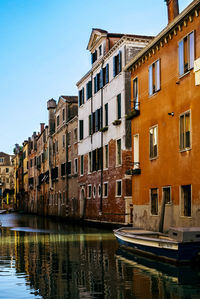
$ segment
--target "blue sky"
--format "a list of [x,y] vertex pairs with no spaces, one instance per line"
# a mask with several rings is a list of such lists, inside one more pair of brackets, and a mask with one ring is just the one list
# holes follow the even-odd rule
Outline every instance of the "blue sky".
[[[47,122],[47,113],[46,104],[48,99],[53,98],[57,100],[60,95],[77,95],[76,82],[91,68],[90,55],[86,49],[92,28],[101,28],[109,32],[151,35],[157,35],[167,24],[167,10],[165,0],[126,0],[122,1],[110,0],[93,1],[89,0],[0,0],[0,87],[0,151],[12,153],[15,143],[21,143],[32,135],[33,131],[39,131],[40,122]],[[179,6],[181,12],[192,0],[179,0]]]

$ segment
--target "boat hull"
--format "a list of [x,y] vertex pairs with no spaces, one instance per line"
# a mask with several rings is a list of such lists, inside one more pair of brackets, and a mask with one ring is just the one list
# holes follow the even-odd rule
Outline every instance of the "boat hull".
[[151,239],[149,241],[146,237],[146,241],[144,238],[140,239],[139,236],[134,237],[134,236],[130,237],[128,236],[120,235],[120,233],[114,233],[120,245],[121,246],[127,249],[138,253],[144,255],[150,256],[153,258],[169,261],[173,263],[186,263],[191,262],[199,258],[200,246],[200,242],[188,243],[182,243],[174,241],[170,242],[167,242],[159,240],[155,240]]

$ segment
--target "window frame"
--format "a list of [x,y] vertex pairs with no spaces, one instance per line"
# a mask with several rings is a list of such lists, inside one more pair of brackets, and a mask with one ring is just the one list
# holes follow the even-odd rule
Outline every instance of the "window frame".
[[81,155],[80,158],[80,176],[83,176],[84,174],[84,155]]
[[[150,200],[150,215],[153,216],[159,216],[159,189],[157,188],[150,188],[149,192]],[[156,204],[157,208],[157,214],[153,214],[152,211],[152,192],[153,190],[157,190],[157,200]]]
[[[149,159],[152,160],[157,159],[158,157],[158,125],[155,125],[149,128]],[[155,156],[154,151],[154,147],[152,151],[153,152],[153,156],[151,156],[151,137],[150,130],[154,129],[153,130],[156,128],[157,128],[156,133],[157,131],[156,141],[157,139],[157,152]]]
[[170,193],[170,201],[168,202],[165,201],[165,205],[171,205],[172,203],[172,193],[171,186],[163,186],[162,189],[162,201],[164,198],[164,189],[169,189],[170,191],[169,195]]
[[[183,38],[178,41],[178,73],[180,79],[182,77],[189,73],[194,66],[195,54],[195,30],[193,30],[185,35]],[[185,62],[184,42],[184,41],[186,38],[187,40],[187,50],[186,48],[187,56],[187,69],[185,69],[186,66],[184,62]],[[193,41],[192,48],[193,46],[193,51],[189,49],[191,47],[189,35],[193,35]],[[182,42],[182,53],[180,52],[181,50],[180,46],[181,44]],[[191,53],[192,55],[193,60],[191,63]],[[180,59],[182,59],[182,64],[180,63]],[[189,47],[188,45],[189,43]],[[192,53],[190,52],[192,51]]]
[[[148,91],[149,97],[151,97],[159,91],[161,90],[161,60],[160,58],[156,60],[151,64],[149,65],[148,70],[149,90],[148,88]],[[154,87],[155,85],[155,89]]]
[[[191,109],[188,110],[184,112],[179,115],[179,151],[182,152],[187,151],[192,149],[192,124],[191,113]],[[188,141],[190,141],[190,145],[189,147],[185,146],[186,144],[185,145],[186,141],[185,143],[186,138],[185,123],[185,115],[188,114],[189,112],[189,118],[190,132],[189,130],[190,134],[190,138],[189,136],[190,140]],[[181,117],[184,116],[184,130],[183,135],[184,133],[183,142],[183,148],[181,145]]]
[[[107,145],[104,145],[103,149],[104,149],[103,155],[104,153],[103,158],[103,169],[106,170],[109,168],[109,144],[105,144]],[[107,149],[107,159],[106,158],[106,147]],[[107,164],[107,168],[106,165],[106,163]],[[107,163],[105,162],[107,161]]]
[[[180,217],[187,218],[192,218],[192,184],[188,184],[186,185],[181,185],[179,188],[179,193],[180,195],[179,194],[180,210]],[[184,214],[185,210],[184,208],[185,204],[185,203],[184,199],[182,195],[183,195],[182,187],[187,187],[185,186],[190,186],[190,215],[186,215]],[[183,210],[183,214],[182,212]]]
[[74,173],[77,174],[78,172],[78,158],[74,158]]
[[[92,184],[88,184],[87,189],[87,198],[90,199],[92,198],[92,190],[93,192],[92,188]],[[90,189],[90,193],[89,191]],[[90,196],[89,197],[89,195],[90,195]]]
[[[103,198],[108,198],[108,182],[104,182],[103,185]],[[107,185],[107,195],[105,195],[105,185]]]
[[[116,196],[117,197],[122,197],[123,192],[122,191],[122,179],[118,179],[120,180],[116,180],[116,193],[115,192]],[[117,193],[118,191],[118,183],[121,183],[121,194],[119,194]]]
[[[122,165],[122,139],[120,138],[116,140],[116,167],[118,167]],[[121,143],[120,153],[120,157],[118,160],[118,144],[119,140]]]

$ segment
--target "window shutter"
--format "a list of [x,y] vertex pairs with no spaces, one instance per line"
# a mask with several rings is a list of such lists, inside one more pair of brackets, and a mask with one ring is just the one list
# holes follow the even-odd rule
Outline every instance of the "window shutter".
[[107,64],[106,67],[106,84],[109,83],[109,64]]
[[83,120],[79,120],[79,137],[81,141],[83,138]]
[[90,99],[89,98],[89,93],[88,82],[86,85],[86,100]]
[[91,115],[89,115],[89,135],[91,135]]
[[91,64],[93,64],[93,53],[91,53]]
[[160,60],[157,60],[156,63],[156,91],[160,90]]
[[179,43],[179,74],[180,76],[184,74],[184,42],[182,39]]
[[119,54],[119,74],[122,70],[122,53],[120,50],[118,56]]
[[189,39],[188,43],[189,41],[189,67],[190,69],[194,67],[194,32],[191,32],[188,37]]
[[106,103],[105,106],[105,126],[108,126],[108,103]]
[[82,104],[84,104],[84,86],[82,89]]
[[117,119],[121,119],[121,94],[120,94],[118,95],[117,96]]
[[96,77],[94,77],[94,93],[96,93]]
[[89,98],[93,97],[92,96],[92,81],[89,81]]
[[98,110],[96,110],[95,113],[95,129],[97,133],[98,130]]
[[149,68],[149,95],[151,96],[153,93],[153,71],[152,64]]
[[95,112],[93,112],[92,115],[92,130],[94,134],[95,132]]
[[81,99],[82,101],[81,96],[81,91],[79,91],[79,108],[81,105]]
[[116,58],[114,55],[113,60],[113,77],[117,76],[116,75]]
[[103,110],[101,106],[100,111],[100,130],[103,126]]
[[96,93],[98,90],[98,73],[96,76]]
[[103,69],[101,69],[100,72],[100,88],[103,88]]

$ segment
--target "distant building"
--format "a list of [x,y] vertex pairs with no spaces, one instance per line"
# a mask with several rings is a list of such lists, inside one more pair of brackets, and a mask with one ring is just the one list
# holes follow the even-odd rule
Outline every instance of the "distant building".
[[190,5],[179,14],[178,7],[178,0],[167,1],[169,23],[140,53],[130,61],[126,67],[131,73],[131,112],[129,116],[132,120],[132,151],[133,164],[128,173],[132,175],[133,207],[133,226],[156,230],[168,230],[170,226],[200,226],[200,176],[199,159],[200,141],[199,137],[200,125],[199,113],[200,109],[200,0],[192,1]]
[[93,29],[89,41],[87,48],[91,53],[91,58],[92,68],[79,80],[77,84],[79,96],[78,121],[79,135],[78,152],[79,160],[79,183],[80,217],[90,220],[97,220],[110,222],[127,223],[131,223],[132,201],[132,196],[131,177],[126,175],[126,171],[131,165],[131,125],[130,120],[126,120],[126,116],[129,112],[131,103],[130,74],[123,71],[124,66],[142,49],[151,41],[152,37],[134,35],[110,33],[101,29]]
[[78,165],[77,160],[77,112],[78,98],[75,96],[60,96],[57,104],[53,99],[48,101],[47,106],[49,113],[49,135],[48,139],[49,159],[49,168],[50,174],[49,181],[49,201],[48,214],[51,215],[60,216],[70,218],[76,218],[79,216],[78,185],[77,169]]
[[5,153],[4,152],[0,152],[0,200],[5,199],[6,203],[9,203],[12,198],[13,201],[14,187],[14,172],[13,161],[12,163],[13,156]]

